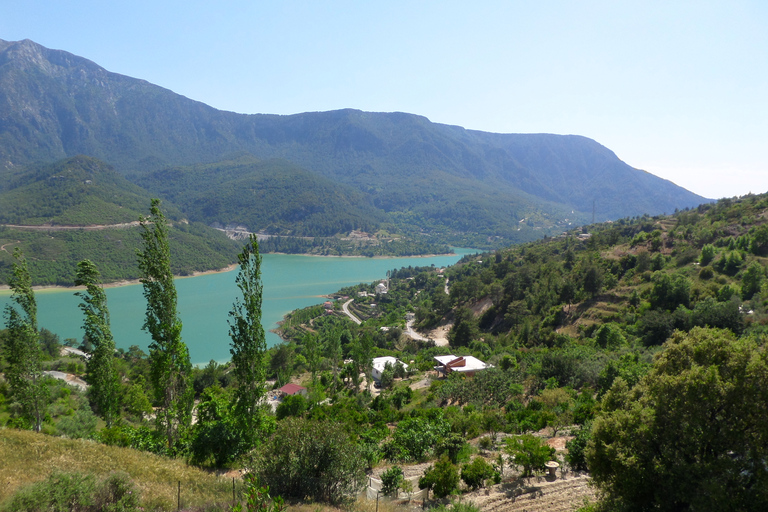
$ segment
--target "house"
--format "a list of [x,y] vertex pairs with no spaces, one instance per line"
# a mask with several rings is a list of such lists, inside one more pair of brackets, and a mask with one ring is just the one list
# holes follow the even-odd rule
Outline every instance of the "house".
[[391,356],[387,356],[383,357],[378,357],[373,359],[372,364],[372,376],[375,381],[380,381],[383,372],[387,364],[394,366],[398,364],[402,366],[407,372],[408,368],[408,365]]
[[453,355],[446,355],[442,356],[435,356],[434,358],[439,364],[433,368],[445,376],[453,372],[459,372],[471,376],[477,372],[493,366],[487,364],[480,360],[472,356],[463,356],[457,357]]
[[323,304],[324,309],[327,310],[332,310],[334,306],[333,307],[333,303],[329,301],[325,301]]
[[381,282],[375,286],[375,292],[377,295],[384,294],[385,294],[389,291],[385,282]]
[[278,390],[284,397],[293,395],[300,394],[306,397],[308,392],[307,388],[293,383],[290,383],[285,385]]

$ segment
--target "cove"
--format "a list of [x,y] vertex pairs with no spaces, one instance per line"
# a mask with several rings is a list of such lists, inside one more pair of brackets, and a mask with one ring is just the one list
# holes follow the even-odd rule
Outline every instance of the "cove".
[[[272,346],[280,342],[280,337],[270,332],[288,312],[322,302],[324,296],[335,292],[343,287],[361,283],[369,283],[385,277],[388,270],[411,266],[447,266],[456,263],[463,255],[476,252],[472,249],[453,248],[456,254],[442,256],[394,258],[321,257],[300,255],[262,254],[262,270],[263,294],[262,323],[266,332],[267,345]],[[229,360],[230,339],[228,333],[228,314],[239,291],[235,284],[237,270],[177,279],[178,309],[183,323],[182,338],[188,346],[193,364],[204,365],[211,360],[222,362]],[[141,284],[106,288],[112,330],[117,346],[125,349],[138,344],[146,353],[150,340],[149,335],[141,330],[146,306]],[[58,334],[62,339],[71,338],[82,339],[82,314],[78,307],[79,300],[71,289],[47,289],[36,291],[39,326]],[[2,290],[0,294],[0,308],[9,303],[10,290]]]

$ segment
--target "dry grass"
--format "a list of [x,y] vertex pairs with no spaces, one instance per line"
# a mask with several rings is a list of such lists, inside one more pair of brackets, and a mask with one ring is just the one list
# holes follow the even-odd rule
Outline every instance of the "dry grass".
[[89,441],[57,438],[31,432],[0,428],[0,502],[5,500],[21,487],[46,479],[54,471],[78,472],[92,474],[102,478],[115,471],[127,472],[140,490],[144,507],[153,510],[175,510],[179,482],[181,482],[181,503],[183,508],[198,508],[213,504],[223,504],[232,500],[232,481],[187,465],[182,461],[169,459],[147,453],[125,448],[107,446]]

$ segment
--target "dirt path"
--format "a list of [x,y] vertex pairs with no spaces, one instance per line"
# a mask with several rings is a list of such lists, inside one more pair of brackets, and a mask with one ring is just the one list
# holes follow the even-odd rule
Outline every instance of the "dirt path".
[[11,242],[4,244],[1,246],[0,247],[0,251],[11,252],[6,249],[6,247],[10,245],[20,244],[22,242],[19,240],[14,241],[16,242]]
[[85,226],[67,225],[52,225],[48,224],[36,225],[24,225],[0,224],[0,226],[16,229],[27,230],[59,231],[76,230],[98,230],[124,228],[134,227],[139,225],[139,221],[132,221],[132,222],[107,225],[89,225]]

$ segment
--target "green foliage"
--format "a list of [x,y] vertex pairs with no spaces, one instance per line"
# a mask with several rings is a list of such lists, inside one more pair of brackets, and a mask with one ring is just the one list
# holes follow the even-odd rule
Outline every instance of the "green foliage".
[[255,453],[252,470],[264,484],[281,496],[303,499],[307,497],[315,500],[337,503],[361,489],[365,482],[365,462],[359,447],[345,431],[342,425],[328,421],[317,422],[300,418],[287,418],[278,423],[277,430]]
[[230,314],[230,336],[232,340],[231,354],[237,385],[234,400],[234,413],[237,424],[244,433],[255,433],[255,426],[259,421],[259,403],[265,394],[265,363],[264,356],[266,345],[261,319],[262,296],[261,263],[258,240],[254,234],[250,238],[239,257],[240,270],[236,279],[236,283],[242,294],[242,298],[237,298]]
[[282,512],[286,507],[282,497],[278,496],[274,498],[270,496],[270,491],[269,486],[260,486],[256,476],[249,473],[244,476],[246,486],[244,492],[245,505],[240,501],[230,508],[231,512]]
[[87,407],[77,409],[72,416],[65,416],[59,420],[56,426],[58,432],[72,439],[87,438],[95,433],[97,425],[97,418],[90,409]]
[[631,390],[623,380],[618,380],[602,402],[603,413],[595,420],[587,450],[587,462],[593,478],[608,500],[619,503],[625,510],[683,510],[764,509],[768,504],[768,470],[764,463],[768,455],[768,416],[763,405],[768,397],[768,365],[764,350],[749,339],[738,339],[728,331],[694,328],[691,333],[675,333],[654,363],[653,369]]
[[442,438],[446,436],[449,430],[448,422],[441,415],[432,419],[425,417],[411,417],[400,421],[392,435],[392,440],[386,445],[384,450],[387,457],[391,460],[414,461],[426,458]]
[[554,448],[549,447],[541,438],[526,434],[526,435],[517,436],[507,439],[506,444],[505,451],[509,457],[509,463],[511,465],[523,468],[522,475],[524,477],[531,476],[535,471],[544,471],[546,462],[553,460],[555,452]]
[[419,480],[418,484],[420,489],[427,489],[431,490],[436,498],[443,498],[451,494],[458,492],[459,478],[459,470],[457,466],[451,462],[449,458],[444,455],[433,466],[429,466],[425,471],[423,476]]
[[48,391],[44,382],[41,370],[41,360],[42,356],[37,325],[37,306],[31,284],[31,278],[22,252],[17,247],[14,251],[13,273],[8,282],[12,291],[11,303],[5,307],[4,314],[6,320],[5,349],[5,359],[8,366],[5,372],[5,378],[9,384],[11,394],[21,425],[30,425],[36,432],[41,430],[48,398]]
[[167,222],[160,208],[160,200],[152,199],[151,217],[141,219],[143,249],[138,255],[139,267],[142,274],[143,293],[147,302],[146,317],[143,327],[152,337],[150,348],[151,376],[155,400],[160,407],[156,415],[157,428],[166,436],[168,448],[173,452],[184,431],[190,424],[193,395],[193,390],[190,384],[191,365],[188,350],[181,338],[182,324],[177,311],[177,295],[170,263],[170,253]]
[[381,474],[382,486],[381,492],[385,495],[395,495],[404,479],[403,471],[399,466],[395,465],[386,470]]
[[136,486],[125,473],[114,473],[99,482],[90,474],[54,472],[45,480],[19,490],[8,502],[4,510],[11,512],[138,512],[140,495]]
[[461,478],[472,491],[485,486],[485,482],[494,476],[495,471],[492,465],[487,462],[483,457],[476,457],[471,463],[462,465]]
[[86,291],[75,293],[83,301],[78,305],[85,315],[84,326],[85,336],[94,347],[86,364],[87,372],[87,379],[90,384],[89,395],[94,405],[95,409],[104,420],[108,427],[119,418],[120,404],[119,376],[114,365],[115,343],[111,333],[109,317],[106,300],[106,294],[99,284],[99,273],[94,264],[86,259],[78,263],[77,277],[75,282],[76,286],[86,286]]
[[276,413],[277,420],[281,420],[288,417],[296,417],[300,416],[309,409],[309,402],[302,394],[297,394],[293,395],[290,395],[284,398],[281,403],[277,406]]
[[565,457],[565,459],[571,468],[576,471],[588,471],[586,455],[587,446],[592,434],[592,425],[589,421],[581,427],[573,438],[566,443],[566,448],[568,452]]

